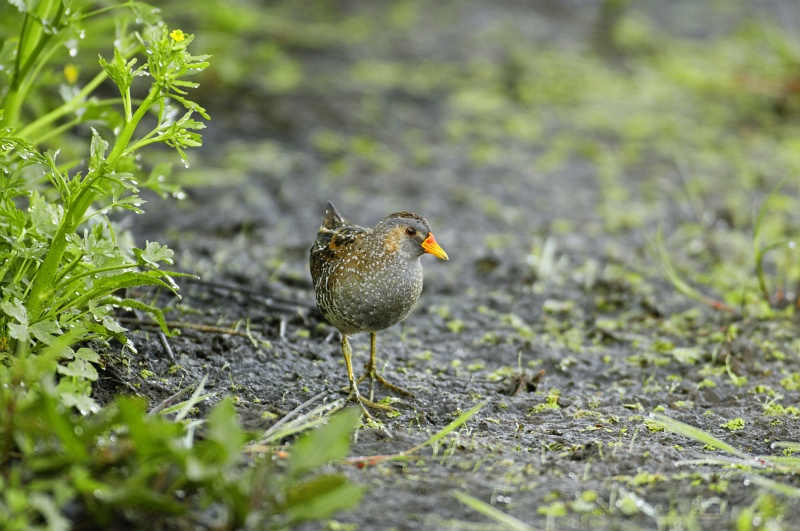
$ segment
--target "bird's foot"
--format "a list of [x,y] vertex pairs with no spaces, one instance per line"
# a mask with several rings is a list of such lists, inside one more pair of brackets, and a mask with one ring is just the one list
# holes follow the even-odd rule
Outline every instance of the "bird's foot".
[[374,419],[367,408],[370,408],[385,411],[392,413],[397,413],[396,409],[388,405],[377,403],[362,397],[357,388],[357,382],[355,386],[342,388],[343,391],[349,391],[348,400],[358,403],[367,419]]
[[366,379],[369,378],[370,382],[370,399],[373,399],[373,393],[374,383],[376,380],[379,384],[397,394],[410,398],[415,398],[415,395],[411,392],[390,382],[384,378],[381,374],[377,372],[376,368],[368,363],[364,365],[365,371],[363,375],[357,380],[356,385],[358,385]]

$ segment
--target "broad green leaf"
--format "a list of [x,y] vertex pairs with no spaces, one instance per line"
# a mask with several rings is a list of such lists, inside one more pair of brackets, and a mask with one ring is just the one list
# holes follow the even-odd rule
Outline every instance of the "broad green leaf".
[[58,373],[69,377],[86,379],[92,381],[96,381],[98,378],[98,374],[92,363],[82,358],[77,358],[64,365],[59,365],[57,368]]
[[28,319],[27,311],[22,302],[15,298],[13,300],[0,302],[0,309],[8,316],[12,317],[20,323],[27,325]]
[[89,167],[95,171],[99,171],[105,159],[105,154],[108,147],[108,141],[103,140],[99,133],[92,127],[92,137],[90,145],[90,156]]
[[288,523],[310,520],[324,519],[339,511],[357,506],[366,488],[350,483],[343,475],[331,474],[318,476],[294,486],[287,492],[285,506]]
[[174,252],[166,246],[163,246],[156,242],[150,242],[148,241],[144,250],[136,248],[132,249],[140,263],[140,265],[147,265],[154,268],[158,268],[159,266],[158,262],[164,262],[170,264],[174,263],[172,259]]
[[60,395],[64,405],[70,407],[74,407],[79,410],[81,414],[85,415],[99,411],[100,407],[94,399],[84,394],[74,393],[63,393]]
[[21,342],[26,343],[30,340],[30,331],[28,325],[26,324],[8,323],[9,335],[13,338]]
[[88,362],[95,363],[100,362],[100,355],[92,349],[87,347],[83,347],[78,350],[73,356],[77,359],[81,359]]
[[31,196],[30,205],[29,209],[31,222],[35,228],[36,232],[49,238],[53,237],[58,229],[59,221],[60,223],[61,214],[59,206],[49,203],[44,197],[39,194],[34,192]]
[[28,377],[32,380],[40,380],[44,376],[54,376],[56,372],[58,360],[74,359],[75,353],[69,346],[76,343],[87,332],[83,326],[77,325],[66,333],[60,335],[56,337],[53,343],[40,350],[38,354],[31,362],[31,367],[35,374]]
[[225,453],[217,456],[217,461],[226,466],[233,464],[238,460],[244,443],[247,436],[239,425],[235,408],[230,397],[227,397],[214,408],[208,416],[207,427],[207,440],[216,442]]
[[166,323],[162,310],[154,306],[148,305],[140,301],[126,298],[118,301],[113,304],[120,307],[140,310],[151,314],[165,334],[169,334],[169,329]]
[[122,334],[128,330],[120,325],[114,317],[109,315],[107,315],[102,318],[102,324],[105,329],[112,333]]
[[29,329],[30,334],[37,340],[46,345],[50,345],[61,335],[62,331],[58,324],[52,321],[40,321],[30,326]]
[[[50,392],[46,391],[41,393],[42,399],[42,404],[48,427],[54,437],[58,439],[65,455],[76,462],[85,462],[89,455],[86,447],[76,432],[72,417],[64,407],[73,405],[75,404],[64,404],[64,396],[57,401],[56,396]],[[77,402],[81,401],[79,395],[74,397]],[[88,407],[85,411],[92,411]]]
[[297,477],[333,460],[346,457],[350,444],[350,437],[359,423],[360,415],[358,408],[349,408],[339,413],[333,415],[327,423],[306,433],[292,445],[291,456],[288,465],[288,471],[291,476]]

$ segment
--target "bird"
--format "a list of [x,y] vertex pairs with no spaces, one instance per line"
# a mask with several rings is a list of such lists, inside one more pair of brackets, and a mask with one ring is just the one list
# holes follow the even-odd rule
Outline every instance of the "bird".
[[[437,242],[426,219],[411,212],[395,212],[383,218],[370,230],[347,221],[329,201],[322,222],[310,251],[309,265],[314,287],[316,303],[324,318],[340,332],[342,352],[347,370],[349,398],[359,404],[366,417],[372,418],[367,408],[395,411],[392,407],[373,402],[373,385],[375,381],[398,394],[414,398],[413,393],[387,381],[376,369],[376,341],[377,333],[405,319],[415,306],[423,287],[423,273],[420,257],[427,253],[443,260],[449,260],[448,255]],[[348,337],[360,333],[370,333],[370,356],[363,375],[356,381],[352,367],[352,350]],[[370,381],[370,400],[360,396],[357,386],[368,377]]]

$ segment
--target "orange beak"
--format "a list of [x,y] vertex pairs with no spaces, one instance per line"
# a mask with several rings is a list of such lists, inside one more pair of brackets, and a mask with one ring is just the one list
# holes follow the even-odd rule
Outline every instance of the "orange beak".
[[421,245],[424,251],[435,256],[440,259],[449,260],[448,256],[446,253],[439,245],[436,241],[432,232],[429,232],[428,237],[423,241]]

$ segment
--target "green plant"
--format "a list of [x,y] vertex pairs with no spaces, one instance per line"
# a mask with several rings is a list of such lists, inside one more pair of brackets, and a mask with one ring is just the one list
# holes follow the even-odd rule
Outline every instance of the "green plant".
[[458,428],[465,424],[469,419],[477,413],[488,403],[488,399],[480,402],[468,410],[462,413],[446,426],[431,436],[425,441],[411,448],[396,454],[386,455],[378,455],[362,457],[353,457],[348,459],[347,462],[361,466],[375,465],[384,461],[401,460],[406,460],[415,453],[428,446],[435,448],[443,439],[452,433],[457,433]]
[[[762,305],[769,311],[785,307],[792,311],[800,305],[800,299],[797,295],[797,291],[800,287],[800,272],[798,265],[796,243],[793,239],[782,235],[769,238],[765,237],[767,221],[771,212],[770,207],[780,199],[788,199],[779,194],[787,179],[783,178],[769,193],[760,205],[758,213],[753,223],[752,250],[755,278]],[[733,312],[734,308],[722,301],[704,294],[686,280],[677,270],[666,246],[660,226],[647,247],[654,258],[661,273],[679,292],[692,299],[718,310]],[[776,261],[774,287],[771,291],[767,277],[766,259],[767,255],[779,249],[785,249],[787,253]],[[782,228],[781,233],[785,233],[787,228]]]
[[728,312],[732,312],[733,308],[721,301],[706,295],[685,280],[675,267],[665,244],[661,227],[659,226],[654,238],[650,243],[648,247],[650,253],[654,258],[661,273],[680,293],[692,299],[716,309]]
[[[156,408],[148,414],[141,399],[122,396],[94,415],[79,415],[64,404],[52,378],[42,377],[39,393],[20,393],[18,383],[40,372],[52,373],[64,344],[44,350],[40,355],[14,360],[9,370],[0,372],[4,408],[0,408],[0,469],[0,510],[6,530],[29,529],[44,522],[49,529],[66,529],[72,526],[97,527],[127,523],[136,528],[151,525],[154,515],[166,523],[189,517],[196,523],[206,521],[211,513],[219,515],[206,525],[227,529],[280,527],[304,520],[321,518],[358,503],[363,489],[349,483],[340,473],[318,473],[318,468],[329,461],[346,457],[350,435],[358,422],[360,413],[352,408],[327,419],[326,425],[303,434],[291,447],[284,467],[275,463],[272,450],[251,460],[242,453],[243,445],[257,437],[240,429],[231,399],[225,399],[213,409],[205,420],[177,422],[204,398],[201,384],[189,400],[166,409]],[[69,507],[72,521],[63,514]],[[175,421],[166,417],[177,411]]]
[[457,491],[453,491],[453,496],[465,505],[493,520],[497,525],[504,529],[515,531],[530,531],[534,529],[526,523],[503,512],[491,505],[481,500],[463,492]]
[[[766,481],[767,478],[756,475],[755,472],[768,473],[796,474],[800,468],[800,458],[789,456],[754,456],[739,450],[728,443],[704,431],[661,414],[655,413],[650,413],[652,422],[671,432],[688,437],[704,444],[705,448],[722,450],[734,457],[723,456],[710,457],[701,461],[688,461],[684,464],[696,464],[745,465],[753,470],[754,474],[747,476],[750,480],[763,486],[772,485],[772,490],[786,494],[790,493],[795,497],[800,497],[800,489],[787,485]],[[795,442],[777,442],[772,446],[796,450],[800,448],[800,444]]]
[[[771,295],[767,283],[764,263],[767,254],[782,247],[787,249],[794,255],[796,247],[796,241],[786,238],[781,238],[764,243],[763,238],[765,220],[768,213],[770,204],[776,200],[787,179],[783,178],[770,192],[762,203],[755,221],[753,232],[753,251],[756,276],[759,288],[764,299],[770,306],[774,307],[793,302],[795,308],[800,307],[800,297],[796,291],[800,286],[800,274],[798,274],[798,266],[795,255],[791,264],[783,264],[783,274],[785,281],[783,286],[776,287],[775,296]],[[787,301],[787,294],[794,294],[794,301]]]
[[[18,37],[6,39],[0,61],[9,74],[0,111],[0,281],[0,347],[19,356],[38,351],[67,330],[82,330],[75,340],[116,338],[126,345],[124,330],[112,315],[116,306],[150,311],[166,331],[162,313],[155,307],[117,294],[126,287],[149,285],[176,291],[173,274],[160,269],[161,264],[172,264],[172,251],[152,241],[141,249],[123,246],[106,214],[117,208],[141,213],[140,185],[158,188],[169,168],[159,164],[146,177],[136,157],[141,149],[158,142],[174,148],[186,164],[185,148],[201,145],[198,130],[205,126],[192,117],[194,113],[209,118],[202,108],[187,98],[187,90],[197,85],[185,79],[207,67],[206,56],[192,56],[187,49],[194,37],[177,30],[169,31],[152,7],[136,2],[90,11],[90,3],[48,1],[30,5],[14,2],[20,12],[4,17],[4,24],[20,28]],[[110,59],[100,58],[96,74],[82,89],[64,90],[66,101],[55,106],[49,96],[62,46],[113,13],[118,31]],[[60,149],[44,149],[58,141],[69,144],[63,133],[82,123],[92,126],[88,148],[81,157],[61,162]],[[111,80],[120,96],[100,100],[96,94],[106,80]],[[136,17],[144,21],[140,30],[130,29]]]
[[[651,413],[652,422],[671,432],[693,439],[703,444],[706,449],[721,450],[729,454],[714,456],[699,460],[689,460],[676,463],[692,466],[709,464],[725,467],[727,475],[738,474],[745,476],[745,485],[753,485],[763,490],[749,507],[738,508],[736,519],[737,529],[753,529],[772,528],[771,523],[775,523],[775,528],[780,528],[784,511],[773,495],[779,495],[792,500],[800,499],[800,489],[789,484],[765,476],[771,475],[795,476],[800,469],[800,458],[785,455],[779,456],[755,456],[739,450],[726,442],[704,431],[661,414]],[[785,448],[791,452],[800,449],[800,444],[793,442],[778,442],[771,445],[775,448]]]

